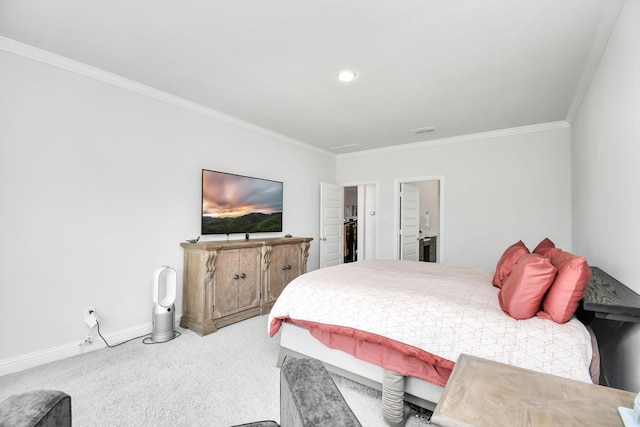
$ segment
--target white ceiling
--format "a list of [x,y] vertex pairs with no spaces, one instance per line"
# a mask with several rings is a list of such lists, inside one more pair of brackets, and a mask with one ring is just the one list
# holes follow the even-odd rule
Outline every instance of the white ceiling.
[[[281,134],[336,153],[340,153],[571,119],[597,63],[624,0],[190,0],[0,0],[0,36],[11,39],[114,73]],[[337,80],[336,73],[345,68],[355,69],[358,78],[348,85]],[[410,130],[433,125],[436,132],[416,135]]]

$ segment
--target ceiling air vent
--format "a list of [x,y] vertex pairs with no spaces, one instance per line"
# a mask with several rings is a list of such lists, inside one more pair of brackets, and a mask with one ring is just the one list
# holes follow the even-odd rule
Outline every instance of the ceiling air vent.
[[350,144],[332,147],[329,149],[337,153],[344,152],[357,151],[362,149],[365,148],[362,144],[358,143],[352,143],[354,144]]
[[413,129],[410,131],[418,135],[421,134],[435,131],[437,127],[433,126],[427,126],[429,127],[425,127]]

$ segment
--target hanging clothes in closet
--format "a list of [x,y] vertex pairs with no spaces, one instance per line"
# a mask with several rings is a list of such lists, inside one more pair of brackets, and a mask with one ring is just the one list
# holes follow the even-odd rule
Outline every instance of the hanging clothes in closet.
[[344,262],[346,263],[353,262],[357,261],[357,220],[351,220],[344,223],[344,237],[345,241],[344,246]]

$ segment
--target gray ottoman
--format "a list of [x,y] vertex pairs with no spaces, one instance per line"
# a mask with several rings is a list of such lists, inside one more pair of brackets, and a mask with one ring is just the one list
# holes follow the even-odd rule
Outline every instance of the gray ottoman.
[[[280,376],[280,426],[285,427],[361,427],[360,423],[345,401],[330,375],[320,361],[312,359],[305,359],[287,358],[282,364]],[[233,427],[275,427],[279,425],[273,421],[262,421],[239,425]]]
[[362,426],[348,405],[327,371],[320,361],[312,359],[303,359],[287,358],[283,363],[281,368],[280,389],[281,423],[282,427]]
[[0,426],[23,427],[71,427],[71,400],[70,396],[63,392],[54,390],[35,390],[29,392],[10,396],[0,404]]

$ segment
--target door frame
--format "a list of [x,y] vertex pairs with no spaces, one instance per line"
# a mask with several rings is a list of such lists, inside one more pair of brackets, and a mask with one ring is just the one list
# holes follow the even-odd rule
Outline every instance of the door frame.
[[396,259],[400,259],[400,243],[398,238],[400,227],[400,188],[402,183],[417,183],[425,181],[439,181],[439,230],[437,244],[437,259],[439,263],[445,263],[444,249],[445,245],[445,218],[444,213],[445,209],[444,202],[445,180],[443,175],[432,175],[428,176],[401,178],[394,179],[394,240],[394,251]]

